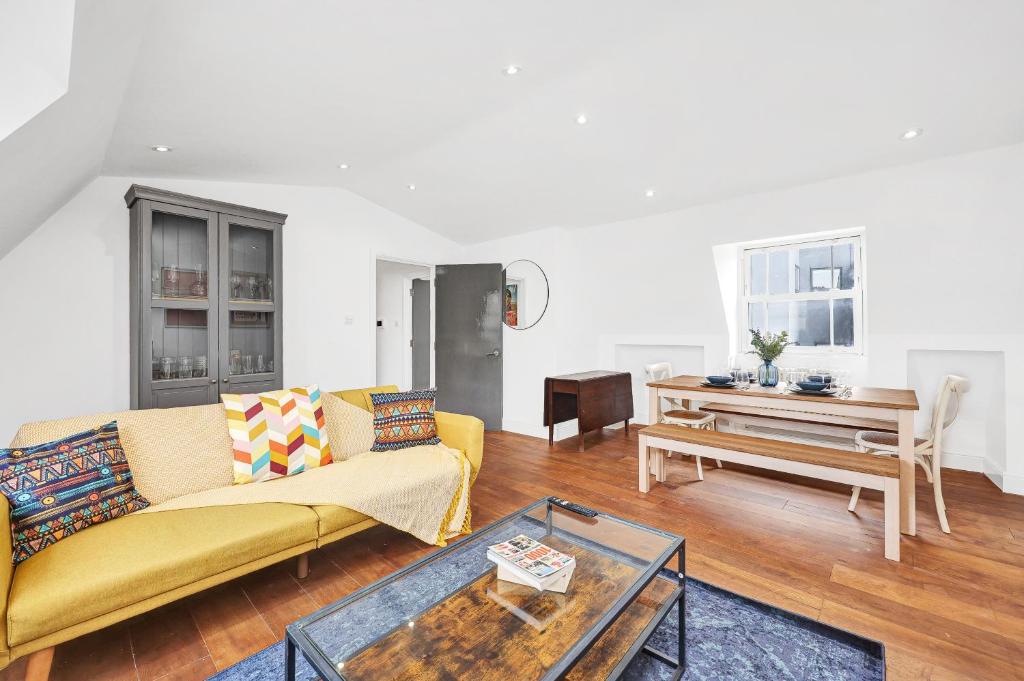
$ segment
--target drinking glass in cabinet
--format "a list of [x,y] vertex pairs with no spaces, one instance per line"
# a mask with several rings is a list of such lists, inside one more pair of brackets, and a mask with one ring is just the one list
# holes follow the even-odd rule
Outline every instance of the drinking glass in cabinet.
[[175,370],[175,361],[173,357],[165,356],[160,358],[160,365],[159,376],[160,380],[170,380],[174,378]]

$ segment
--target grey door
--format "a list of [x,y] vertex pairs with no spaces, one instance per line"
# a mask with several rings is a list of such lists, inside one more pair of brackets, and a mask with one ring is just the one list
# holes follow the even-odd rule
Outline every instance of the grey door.
[[423,279],[414,279],[412,283],[412,380],[412,389],[419,389],[429,388],[431,384],[430,369],[431,343],[430,314],[430,281]]
[[436,407],[440,410],[473,415],[483,420],[486,430],[501,430],[502,411],[502,266],[498,264],[468,264],[464,265],[441,265],[436,267],[435,288],[436,322],[435,375],[438,392]]

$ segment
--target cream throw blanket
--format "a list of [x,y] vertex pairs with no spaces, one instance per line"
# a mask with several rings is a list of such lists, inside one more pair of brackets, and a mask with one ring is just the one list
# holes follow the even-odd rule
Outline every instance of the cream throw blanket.
[[360,512],[378,521],[409,533],[427,543],[444,546],[449,537],[470,531],[469,486],[471,465],[462,452],[441,444],[384,452],[367,452],[340,462],[270,481],[215,488],[178,497],[137,512],[146,513],[201,507],[275,502],[305,505],[338,505]]

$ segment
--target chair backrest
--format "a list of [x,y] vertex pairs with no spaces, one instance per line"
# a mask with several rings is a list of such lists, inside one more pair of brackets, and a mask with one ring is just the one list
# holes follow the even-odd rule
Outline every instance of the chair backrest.
[[970,384],[967,378],[951,374],[944,377],[937,397],[932,416],[931,435],[934,450],[937,455],[941,453],[942,438],[944,430],[950,427],[957,418],[962,395],[969,391]]
[[[649,380],[654,381],[664,380],[672,377],[672,368],[670,363],[666,362],[659,362],[645,365],[644,370]],[[682,402],[677,398],[663,398],[669,404],[671,409],[678,409],[682,408]]]
[[668,379],[672,376],[672,368],[670,363],[666,362],[658,362],[660,363],[647,364],[644,368],[646,374],[649,379],[653,381]]

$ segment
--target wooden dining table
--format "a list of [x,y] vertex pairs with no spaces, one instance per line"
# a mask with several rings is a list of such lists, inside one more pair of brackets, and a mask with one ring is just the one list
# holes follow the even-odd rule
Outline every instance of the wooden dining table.
[[662,398],[675,398],[683,401],[687,409],[693,401],[743,406],[774,410],[782,417],[787,413],[810,413],[827,416],[838,425],[849,419],[868,418],[888,421],[895,424],[898,437],[898,452],[900,468],[900,529],[903,534],[916,535],[914,435],[914,417],[919,408],[915,390],[865,387],[853,387],[848,396],[807,395],[788,392],[781,386],[767,387],[751,384],[747,387],[712,387],[704,385],[705,377],[682,375],[648,383],[650,424],[659,422],[662,414]]

